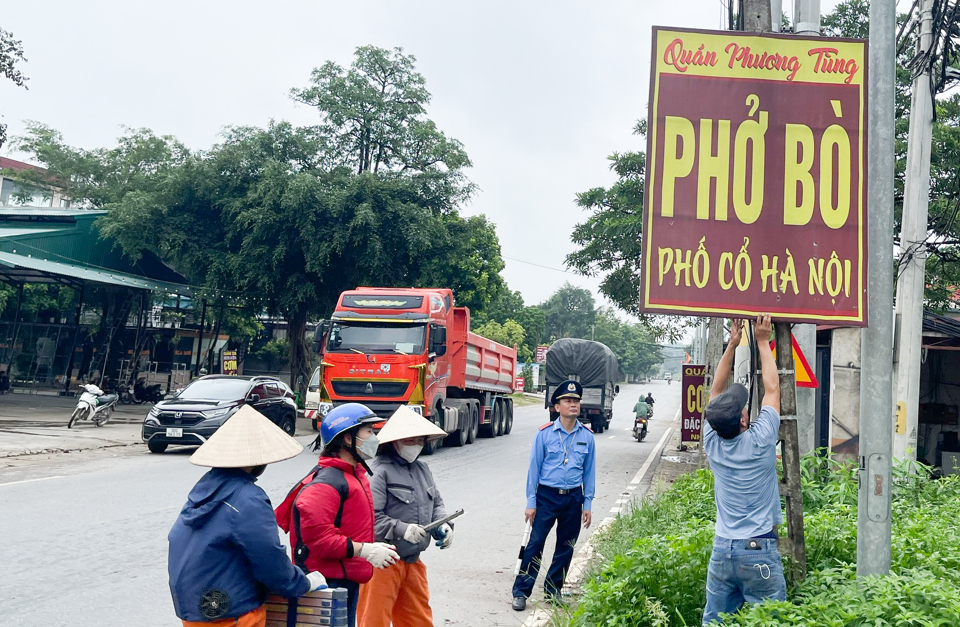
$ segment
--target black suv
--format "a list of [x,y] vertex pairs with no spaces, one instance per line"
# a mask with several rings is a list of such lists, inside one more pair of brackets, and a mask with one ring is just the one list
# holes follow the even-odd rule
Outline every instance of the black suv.
[[275,377],[259,376],[249,376],[208,375],[193,381],[173,398],[157,403],[145,418],[142,429],[142,438],[152,453],[163,453],[169,445],[196,445],[204,443],[241,405],[248,404],[271,420],[291,436],[295,434],[297,411],[294,394],[284,383]]

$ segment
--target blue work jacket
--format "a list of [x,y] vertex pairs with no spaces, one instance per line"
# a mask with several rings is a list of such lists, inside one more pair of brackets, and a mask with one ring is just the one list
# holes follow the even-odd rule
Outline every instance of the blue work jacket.
[[169,534],[168,570],[170,587],[177,616],[185,621],[206,621],[238,617],[261,606],[268,592],[295,598],[309,591],[309,583],[302,571],[292,564],[280,541],[272,506],[265,492],[255,484],[256,479],[245,470],[213,468],[195,486]]

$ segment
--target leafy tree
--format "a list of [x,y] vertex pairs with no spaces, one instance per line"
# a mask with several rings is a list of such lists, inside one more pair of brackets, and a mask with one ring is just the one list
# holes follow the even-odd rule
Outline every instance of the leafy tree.
[[517,319],[519,314],[524,308],[524,301],[522,296],[519,291],[514,291],[510,290],[504,286],[492,299],[485,309],[481,312],[472,313],[472,319],[475,324],[481,324],[486,322],[492,320],[502,323],[509,319]]
[[[27,78],[16,68],[16,64],[21,61],[26,62],[21,41],[13,38],[13,33],[0,28],[0,75],[11,81],[16,85],[27,89],[26,84]],[[5,143],[7,125],[0,123],[0,148]]]
[[[43,165],[46,171],[31,170],[19,171],[12,176],[31,189],[49,189],[52,180],[76,203],[96,209],[114,209],[113,204],[134,199],[141,203],[153,200],[168,176],[172,175],[177,167],[189,160],[190,152],[172,136],[158,136],[148,129],[126,129],[114,148],[101,148],[89,150],[72,147],[65,143],[61,133],[41,123],[28,122],[25,135],[14,138],[14,145],[18,150],[30,154],[35,161]],[[140,235],[150,235],[149,227],[162,225],[141,225]]]
[[495,226],[483,215],[464,218],[454,212],[437,216],[422,253],[411,259],[412,271],[409,284],[425,287],[443,286],[453,289],[456,304],[470,308],[471,314],[483,317],[484,313],[500,294],[508,291],[501,275],[504,265]]
[[[576,225],[571,240],[581,248],[566,258],[567,265],[584,276],[603,276],[599,290],[623,311],[640,317],[642,323],[655,337],[675,339],[681,336],[688,323],[679,319],[660,316],[645,316],[640,313],[640,294],[641,288],[643,199],[645,175],[645,153],[637,151],[622,153],[615,153],[608,157],[610,167],[620,178],[610,189],[599,187],[577,194],[576,204],[591,214],[586,221]],[[646,121],[639,121],[634,128],[634,134],[646,135]]]
[[469,166],[470,162],[460,142],[445,136],[424,114],[431,97],[426,88],[425,78],[415,70],[415,56],[403,54],[402,47],[391,51],[373,46],[364,46],[356,48],[354,61],[348,70],[331,61],[313,70],[309,87],[290,90],[292,99],[317,108],[322,120],[321,127],[323,134],[330,139],[331,153],[339,162],[353,167],[357,173],[391,171],[427,171],[440,168],[456,171]]
[[545,313],[546,335],[554,338],[569,337],[590,338],[592,326],[595,318],[595,307],[593,295],[588,290],[575,287],[566,282],[562,287],[540,306]]
[[524,348],[528,351],[531,357],[535,354],[536,347],[541,344],[545,344],[548,338],[547,329],[546,312],[539,306],[524,306],[521,311],[514,316],[514,319],[523,327],[525,334]]
[[290,348],[288,339],[271,339],[259,349],[252,352],[253,356],[264,363],[268,372],[279,371],[281,365],[289,355]]
[[[48,168],[46,179],[36,178],[34,184],[48,184],[51,174],[69,197],[110,213],[96,222],[103,236],[110,237],[134,260],[148,250],[158,255],[221,302],[241,299],[251,314],[265,311],[283,317],[288,324],[291,383],[308,380],[309,362],[305,335],[308,319],[329,314],[340,292],[362,284],[390,286],[452,286],[458,302],[481,312],[504,287],[500,272],[504,266],[494,226],[483,216],[461,217],[456,209],[474,190],[462,171],[470,162],[459,143],[444,136],[423,114],[429,98],[422,77],[413,70],[413,57],[368,47],[358,49],[356,61],[347,73],[330,63],[315,71],[313,85],[294,94],[319,108],[322,124],[300,129],[285,122],[272,122],[265,128],[239,127],[227,129],[222,143],[205,152],[191,153],[172,137],[160,137],[147,130],[128,130],[115,148],[86,151],[67,146],[57,131],[34,123],[18,144]],[[250,327],[224,315],[224,323],[241,330]]]
[[[476,334],[507,346],[512,346],[516,345],[519,347],[523,345],[525,335],[523,327],[514,320],[508,320],[502,325],[498,322],[492,320],[473,329]],[[528,361],[528,357],[525,355],[520,356],[520,361]]]

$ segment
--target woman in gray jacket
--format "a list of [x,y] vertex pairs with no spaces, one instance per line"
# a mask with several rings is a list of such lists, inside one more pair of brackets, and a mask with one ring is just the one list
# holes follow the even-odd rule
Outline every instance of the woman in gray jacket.
[[[420,559],[420,553],[428,548],[431,538],[424,526],[447,515],[444,504],[428,466],[417,459],[426,441],[445,437],[445,432],[406,406],[401,406],[391,417],[378,435],[381,449],[372,467],[371,489],[374,503],[376,541],[393,544],[401,558],[396,564],[374,572],[373,578],[361,587],[358,608],[358,627],[364,627],[407,627],[433,627],[425,565]],[[432,533],[441,549],[451,546],[454,529],[445,523]]]

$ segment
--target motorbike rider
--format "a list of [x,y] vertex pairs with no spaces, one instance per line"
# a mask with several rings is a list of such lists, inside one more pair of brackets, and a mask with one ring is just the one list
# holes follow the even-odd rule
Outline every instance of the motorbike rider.
[[159,401],[161,397],[160,390],[163,385],[157,384],[147,385],[147,380],[145,376],[138,377],[134,385],[134,398],[140,402],[155,402]]
[[645,399],[644,399],[648,406],[650,411],[651,416],[652,415],[655,402],[652,393],[648,393]]
[[244,405],[189,458],[192,464],[212,467],[195,485],[169,534],[168,573],[175,611],[185,627],[217,626],[264,627],[266,623],[265,597],[268,591],[286,597],[296,597],[327,586],[323,576],[316,572],[306,574],[291,564],[279,539],[268,495],[255,482],[268,464],[294,457],[304,449],[300,444],[250,406]]
[[646,434],[647,427],[644,421],[649,419],[650,413],[650,407],[647,403],[645,398],[641,396],[633,409],[635,416],[635,434],[637,434],[637,429],[639,429],[638,439],[642,439]]
[[638,401],[634,406],[633,411],[635,415],[635,420],[639,420],[641,418],[648,418],[650,413],[650,407],[647,402],[645,398],[641,396]]
[[[374,501],[376,540],[395,544],[401,560],[385,569],[375,571],[371,580],[361,587],[357,622],[362,627],[394,627],[434,627],[425,566],[419,555],[430,546],[431,536],[423,527],[446,516],[444,504],[428,466],[417,459],[428,439],[434,440],[447,436],[446,432],[406,406],[400,406],[378,435],[382,447],[372,467],[374,471],[371,486]],[[452,525],[445,523],[431,533],[441,549],[449,547],[453,539]]]
[[373,499],[367,476],[370,471],[366,463],[376,455],[379,443],[371,425],[382,421],[368,407],[357,403],[348,403],[334,408],[325,416],[312,449],[321,451],[317,466],[293,488],[275,512],[277,522],[283,530],[289,533],[294,562],[304,569],[317,570],[326,577],[331,587],[345,588],[348,593],[348,620],[350,627],[355,627],[360,584],[370,581],[375,568],[385,568],[400,560],[394,546],[375,541]]

